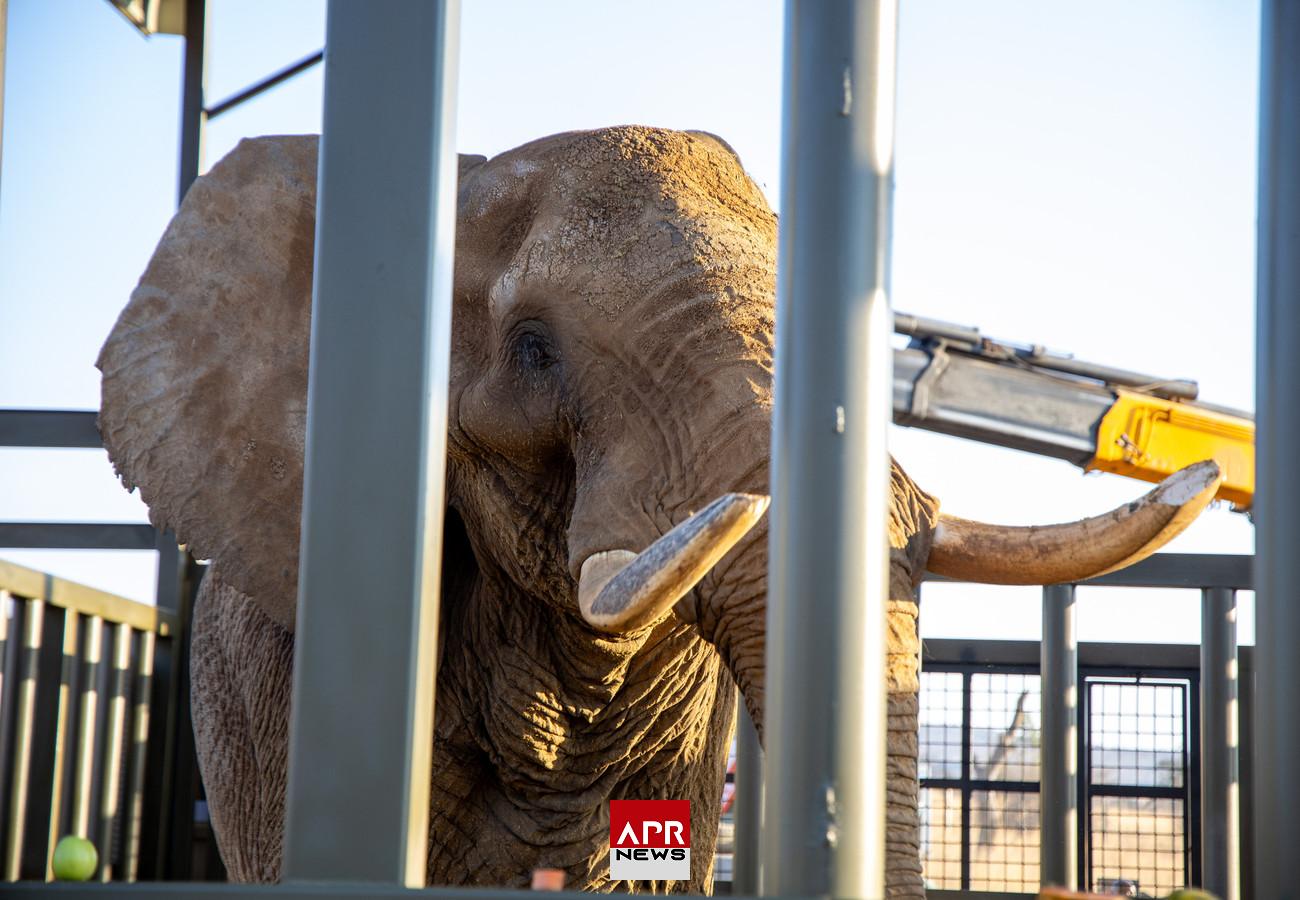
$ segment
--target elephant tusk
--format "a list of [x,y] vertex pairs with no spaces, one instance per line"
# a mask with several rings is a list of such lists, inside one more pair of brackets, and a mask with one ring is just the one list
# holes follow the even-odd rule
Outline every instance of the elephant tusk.
[[1142,498],[1099,516],[1059,525],[1019,527],[993,525],[941,515],[927,566],[930,571],[962,581],[1004,584],[1048,584],[1080,581],[1120,569],[1147,557],[1185,529],[1213,499],[1223,477],[1216,462],[1209,460],[1193,464],[1171,475]]
[[742,493],[726,493],[664,535],[639,554],[620,548],[592,554],[581,564],[577,600],[583,617],[590,626],[605,633],[622,633],[649,624],[662,615],[691,590],[718,561],[755,525],[769,504],[769,497]]

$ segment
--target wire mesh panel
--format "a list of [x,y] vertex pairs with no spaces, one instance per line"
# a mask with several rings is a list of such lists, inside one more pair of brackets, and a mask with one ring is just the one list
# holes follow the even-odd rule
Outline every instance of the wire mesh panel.
[[923,788],[920,792],[919,812],[921,825],[921,855],[925,881],[928,888],[958,890],[962,888],[962,855],[963,837],[962,794],[960,790],[949,788]]
[[970,804],[970,862],[969,889],[979,891],[1036,892],[1039,886],[1039,796],[1036,792],[1004,791],[973,791]]
[[1188,883],[1185,864],[1186,842],[1185,819],[1186,805],[1182,799],[1118,796],[1093,796],[1090,802],[1090,831],[1092,846],[1092,879],[1096,891],[1109,890],[1121,885],[1154,896],[1162,896]]
[[960,779],[962,774],[963,744],[964,676],[959,672],[923,672],[921,678],[919,725],[920,734],[919,777],[923,779]]
[[[1029,665],[944,663],[922,673],[920,705],[921,851],[926,883],[930,889],[1035,893],[1039,887],[1041,715],[1040,677]],[[1080,881],[1099,891],[1133,890],[1162,895],[1193,880],[1194,760],[1190,751],[1196,725],[1189,705],[1195,676],[1180,677],[1184,670],[1150,668],[1141,678],[1128,673],[1144,671],[1136,666],[1117,676],[1114,669],[1081,670],[1084,754],[1080,774],[1081,838],[1087,845]]]
[[1184,681],[1169,682],[1090,680],[1090,704],[1091,784],[1181,788],[1185,787],[1186,750],[1185,717],[1188,684]]
[[992,672],[974,674],[971,679],[970,776],[973,780],[1029,782],[1038,783],[1041,716],[1040,677],[1036,674]]
[[1190,681],[1183,679],[1088,678],[1088,830],[1091,882],[1097,891],[1118,887],[1161,896],[1190,882],[1188,765],[1189,761],[1188,722]]

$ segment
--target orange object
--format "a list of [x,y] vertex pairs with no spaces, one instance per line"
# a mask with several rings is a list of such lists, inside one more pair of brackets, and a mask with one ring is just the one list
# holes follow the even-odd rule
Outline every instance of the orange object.
[[531,889],[535,891],[545,891],[558,892],[564,890],[565,878],[564,870],[556,868],[539,868],[534,870],[532,876]]

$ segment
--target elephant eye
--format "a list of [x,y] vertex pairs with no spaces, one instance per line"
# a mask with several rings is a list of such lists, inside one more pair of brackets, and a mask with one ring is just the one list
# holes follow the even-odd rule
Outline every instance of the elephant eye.
[[531,330],[523,330],[518,333],[513,342],[513,353],[522,368],[526,371],[542,371],[548,369],[558,361],[551,344],[540,334]]

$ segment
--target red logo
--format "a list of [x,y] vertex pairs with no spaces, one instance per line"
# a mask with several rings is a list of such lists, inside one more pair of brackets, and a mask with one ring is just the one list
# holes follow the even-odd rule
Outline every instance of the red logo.
[[688,880],[690,876],[690,803],[686,800],[611,800],[610,805],[610,877],[616,880]]

